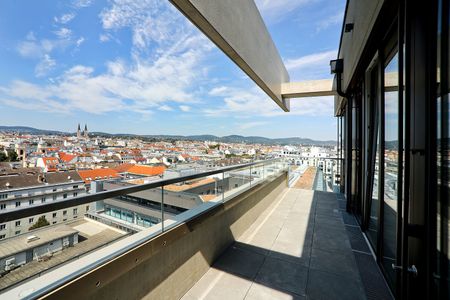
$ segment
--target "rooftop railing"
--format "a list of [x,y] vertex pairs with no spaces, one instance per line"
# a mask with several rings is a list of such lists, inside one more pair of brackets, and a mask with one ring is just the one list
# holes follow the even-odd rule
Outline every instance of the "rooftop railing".
[[[49,216],[62,210],[71,212],[73,208],[89,205],[89,211],[81,211],[87,216],[86,220],[75,217],[63,223],[79,233],[78,243],[57,249],[59,256],[68,256],[64,259],[53,259],[50,253],[37,254],[46,258],[36,257],[6,271],[0,256],[0,270],[4,276],[0,278],[0,295],[16,288],[29,292],[21,295],[27,298],[36,298],[89,271],[154,238],[169,229],[194,218],[250,189],[255,186],[278,177],[289,169],[288,163],[282,158],[248,163],[196,174],[135,185],[128,185],[116,189],[84,194],[78,197],[15,209],[12,208],[0,213],[0,222],[13,226],[16,220],[33,218],[34,222],[41,216]],[[47,226],[15,236],[0,241],[0,248],[8,243],[15,243],[18,239],[30,236],[38,236],[45,231],[52,230],[52,226],[58,226],[58,224]],[[32,286],[30,279],[42,276],[58,266],[58,280]],[[190,201],[189,194],[202,198],[201,202],[192,202],[191,208],[175,215],[173,208],[185,201]],[[124,195],[131,195],[145,205],[137,205],[123,201],[106,201]],[[77,260],[77,268],[67,268],[68,263]],[[155,207],[154,203],[159,203],[159,208]],[[88,255],[96,250],[95,255]],[[145,206],[146,201],[152,204]],[[15,256],[12,250],[10,257]],[[102,234],[95,235],[100,230]],[[52,217],[47,218],[51,223]]]

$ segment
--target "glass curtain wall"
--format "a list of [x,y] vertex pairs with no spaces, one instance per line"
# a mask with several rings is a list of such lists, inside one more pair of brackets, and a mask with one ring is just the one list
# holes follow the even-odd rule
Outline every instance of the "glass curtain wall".
[[434,280],[437,285],[436,289],[437,293],[436,298],[447,299],[450,297],[450,274],[449,230],[450,226],[449,219],[450,181],[450,107],[449,99],[450,87],[450,69],[449,65],[450,57],[450,5],[449,0],[440,0],[438,6],[437,43],[437,116],[436,114],[437,126],[437,186],[436,247],[436,263],[434,276]]

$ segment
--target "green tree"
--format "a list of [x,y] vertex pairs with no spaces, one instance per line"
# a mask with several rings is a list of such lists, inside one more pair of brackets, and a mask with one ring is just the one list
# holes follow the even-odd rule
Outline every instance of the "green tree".
[[5,151],[0,151],[0,162],[3,162],[8,160],[8,158],[4,152]]
[[37,222],[30,227],[29,226],[29,230],[33,230],[38,228],[50,225],[50,223],[46,220],[45,216],[41,216],[37,221]]
[[17,161],[18,161],[18,156],[16,152],[14,151],[9,151],[8,154],[8,161],[12,162]]
[[3,150],[0,150],[0,162],[11,162],[18,161],[18,156],[16,152],[12,150],[11,150],[6,153],[8,153],[7,156]]

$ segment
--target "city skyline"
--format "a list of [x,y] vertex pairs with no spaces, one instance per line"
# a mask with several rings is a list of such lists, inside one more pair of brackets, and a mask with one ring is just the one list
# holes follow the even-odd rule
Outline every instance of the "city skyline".
[[[27,126],[68,132],[79,119],[102,132],[158,135],[162,134],[179,135],[214,134],[220,136],[235,134],[240,135],[253,135],[275,138],[289,136],[307,137],[322,140],[335,139],[336,121],[333,117],[333,97],[291,100],[291,113],[281,112],[253,82],[175,9],[165,1],[141,1],[137,3],[126,1],[79,1],[65,2],[61,1],[38,3],[2,2],[0,12],[0,37],[4,42],[0,48],[0,102],[4,115],[2,125]],[[256,1],[261,13],[286,65],[292,81],[330,78],[328,60],[335,58],[345,1],[325,6],[329,0],[302,1]],[[291,39],[295,35],[308,37],[308,41]],[[309,27],[306,23],[314,23],[314,31]],[[17,19],[24,21],[17,25]]]
[[[191,134],[188,133],[184,134],[136,134],[124,132],[108,132],[93,130],[92,132],[89,127],[88,133],[91,135],[105,134],[117,137],[124,136],[149,137],[159,137],[176,138],[181,137],[187,138],[201,136],[213,136],[217,138],[222,138],[234,136],[241,136],[247,138],[263,138],[272,140],[293,139],[307,139],[319,142],[336,142],[336,139],[320,140],[313,138],[315,137],[301,136],[291,136],[271,137],[251,135],[230,134],[224,135],[218,135],[213,133]],[[70,130],[66,131],[55,129],[41,128],[37,128],[29,126],[21,125],[12,126],[6,125],[0,125],[0,133],[15,133],[39,135],[51,135],[51,133],[59,133],[65,135],[77,135],[78,130],[77,128]],[[80,122],[78,125],[86,126],[89,124]],[[80,129],[80,133],[83,134],[84,130]]]

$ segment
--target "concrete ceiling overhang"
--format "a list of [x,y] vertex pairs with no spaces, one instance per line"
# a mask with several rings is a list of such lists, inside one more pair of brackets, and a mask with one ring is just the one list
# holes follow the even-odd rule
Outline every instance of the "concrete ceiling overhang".
[[263,91],[285,111],[289,111],[289,99],[283,98],[281,92],[281,84],[289,82],[289,76],[276,47],[253,0],[222,0],[218,1],[204,0],[170,0],[176,7],[252,79]]
[[300,82],[289,82],[289,75],[276,47],[269,33],[254,0],[222,0],[218,1],[204,0],[169,0],[178,9],[232,60],[274,101],[287,113],[290,109],[290,98],[325,96],[336,95],[333,91],[333,80],[316,80]]

